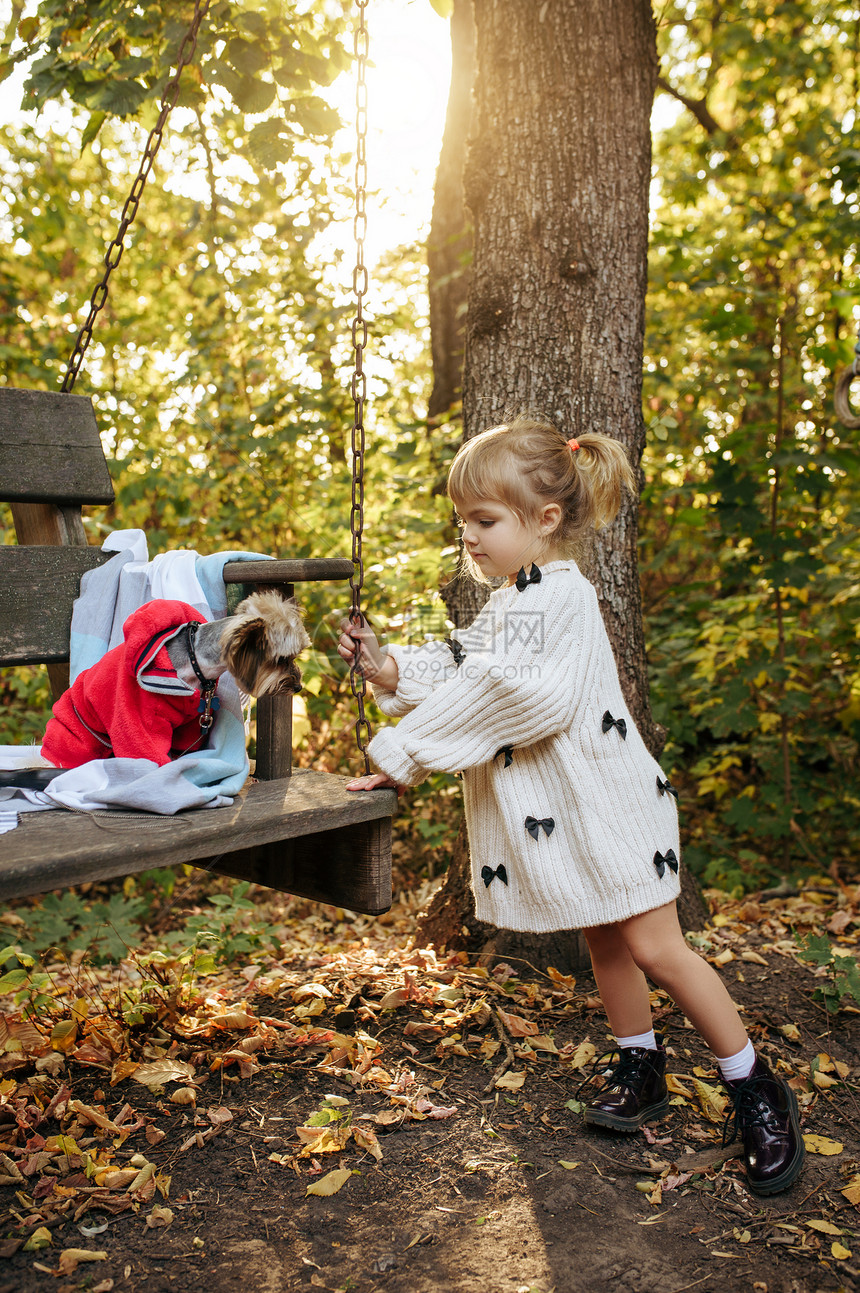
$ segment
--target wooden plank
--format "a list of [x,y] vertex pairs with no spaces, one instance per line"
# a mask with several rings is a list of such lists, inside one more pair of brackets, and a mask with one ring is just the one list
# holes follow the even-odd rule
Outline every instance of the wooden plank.
[[[256,700],[256,752],[255,775],[259,780],[268,781],[291,776],[292,766],[292,693],[286,693],[261,697]],[[294,588],[292,583],[277,585],[277,590],[285,601],[294,598]],[[265,591],[266,585],[249,586],[243,584],[243,591],[254,591],[261,586]]]
[[0,500],[86,504],[112,503],[115,498],[101,444],[91,398],[83,396],[0,387]]
[[[87,547],[87,537],[84,529],[80,506],[61,506],[51,503],[13,503],[11,507],[18,545],[69,545],[81,547]],[[70,671],[67,663],[49,662],[47,666],[53,701],[57,700],[69,686]]]
[[256,703],[257,730],[255,775],[262,781],[270,781],[290,776],[291,772],[292,746],[292,693],[261,696]]
[[[288,780],[255,783],[247,786],[230,807],[189,812],[169,819],[130,813],[116,819],[91,817],[60,810],[23,815],[22,825],[0,837],[0,901],[182,862],[220,864],[233,852],[391,817],[397,804],[394,790],[349,793],[345,788],[346,778],[306,769],[296,769]],[[213,848],[220,850],[213,862]]]
[[391,907],[390,818],[382,818],[335,830],[326,831],[229,854],[211,868],[219,873],[364,914],[379,915]]
[[0,547],[0,665],[68,661],[72,606],[79,593],[80,579],[84,572],[104,564],[112,555],[94,547],[25,547],[7,545]]
[[353,561],[343,558],[301,559],[232,562],[225,565],[223,575],[225,583],[270,584],[348,579],[354,570]]

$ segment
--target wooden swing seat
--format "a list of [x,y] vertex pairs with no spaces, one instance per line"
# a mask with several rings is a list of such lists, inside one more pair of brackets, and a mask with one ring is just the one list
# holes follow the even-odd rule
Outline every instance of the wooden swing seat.
[[[0,836],[0,899],[8,900],[68,886],[184,863],[362,913],[379,915],[391,905],[390,829],[397,798],[393,790],[350,794],[344,777],[291,767],[291,696],[258,700],[256,782],[246,785],[231,807],[190,812],[164,818],[146,814],[90,817],[60,809],[21,815],[19,827]],[[0,547],[0,666],[47,663],[55,700],[67,688],[71,614],[82,574],[111,556],[87,545],[81,506],[113,502],[114,495],[91,401],[87,397],[0,387],[0,501],[10,502],[18,543]],[[297,582],[348,579],[354,567],[349,559],[235,562],[224,567],[224,583],[241,585],[243,596],[255,588],[274,588],[290,597]]]

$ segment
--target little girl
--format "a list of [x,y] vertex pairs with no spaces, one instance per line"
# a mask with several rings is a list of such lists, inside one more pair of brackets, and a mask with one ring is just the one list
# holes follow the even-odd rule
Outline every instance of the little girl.
[[797,1178],[805,1155],[795,1094],[756,1054],[726,988],[715,970],[686,943],[676,917],[680,858],[675,790],[649,753],[627,710],[595,591],[571,557],[587,531],[608,524],[617,513],[624,488],[634,489],[634,476],[621,444],[599,433],[569,439],[551,424],[522,416],[465,442],[451,466],[447,489],[460,518],[466,562],[479,580],[504,578],[472,625],[448,641],[381,649],[369,626],[342,622],[339,655],[358,664],[384,713],[402,720],[376,734],[368,750],[380,772],[347,783],[353,791],[419,784],[431,771],[462,772],[477,917],[504,928],[537,933],[582,927],[599,991],[616,1039],[617,1061],[583,1114],[587,1123],[628,1133],[667,1113],[666,1053],[653,1031],[646,975],[670,994],[713,1051],[733,1104],[733,1129],[741,1132],[749,1186],[761,1196],[781,1192]]

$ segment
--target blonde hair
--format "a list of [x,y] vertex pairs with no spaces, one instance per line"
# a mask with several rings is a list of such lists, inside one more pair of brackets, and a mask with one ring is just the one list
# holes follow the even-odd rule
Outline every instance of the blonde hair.
[[602,433],[584,433],[576,438],[578,448],[572,449],[565,434],[549,421],[525,414],[465,441],[450,466],[447,491],[455,507],[465,506],[470,502],[493,499],[509,507],[523,524],[533,523],[547,504],[556,503],[561,507],[562,517],[548,541],[565,556],[574,556],[588,531],[611,523],[621,506],[625,489],[635,496],[635,476],[623,445]]

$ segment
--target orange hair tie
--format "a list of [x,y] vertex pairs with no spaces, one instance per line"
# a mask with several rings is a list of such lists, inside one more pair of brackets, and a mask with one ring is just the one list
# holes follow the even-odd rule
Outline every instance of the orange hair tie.
[[579,442],[575,439],[570,439],[567,441],[567,445],[572,452],[576,452],[580,447]]

